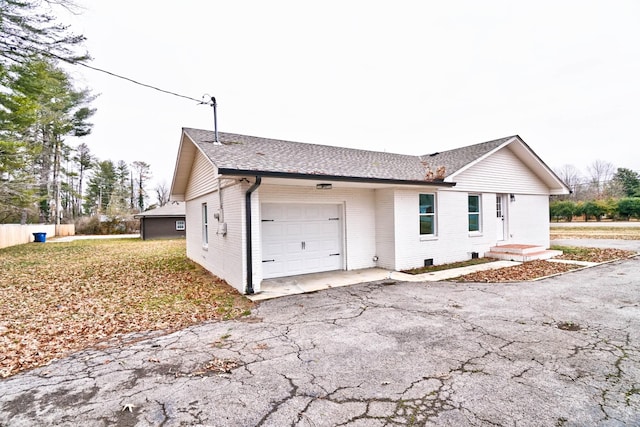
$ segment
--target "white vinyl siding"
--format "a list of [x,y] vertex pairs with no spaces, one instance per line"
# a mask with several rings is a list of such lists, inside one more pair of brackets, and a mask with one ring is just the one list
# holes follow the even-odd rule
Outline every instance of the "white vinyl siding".
[[549,189],[525,164],[521,162],[508,147],[500,150],[461,173],[453,178],[456,183],[455,190],[460,191],[490,193],[544,194],[549,195]]
[[197,151],[193,164],[193,168],[188,182],[185,194],[185,200],[190,200],[216,190],[216,182],[215,177],[217,172],[215,167],[211,163],[200,151]]

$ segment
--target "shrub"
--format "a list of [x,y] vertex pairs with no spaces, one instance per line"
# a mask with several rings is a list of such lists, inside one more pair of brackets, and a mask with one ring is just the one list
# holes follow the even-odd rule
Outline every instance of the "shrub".
[[619,215],[627,220],[631,217],[640,218],[640,197],[630,197],[618,200],[618,207],[617,211]]
[[569,222],[571,221],[577,210],[577,207],[575,203],[571,201],[554,201],[550,203],[550,218],[557,220],[563,219]]
[[95,215],[88,217],[81,217],[75,220],[75,230],[76,234],[89,235],[100,234],[100,221],[99,216]]
[[582,206],[582,212],[585,216],[585,220],[589,220],[589,217],[594,217],[599,222],[605,214],[606,214],[607,210],[605,205],[599,201],[586,201]]

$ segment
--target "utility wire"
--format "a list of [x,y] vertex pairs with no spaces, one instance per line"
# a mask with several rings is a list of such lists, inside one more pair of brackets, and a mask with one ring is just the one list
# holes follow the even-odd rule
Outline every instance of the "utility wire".
[[114,77],[148,88],[164,93],[194,101],[199,103],[203,103],[201,99],[196,99],[192,97],[184,95],[157,87],[149,84],[143,83],[127,77],[102,69],[97,67],[91,66],[85,63],[77,61],[65,61],[75,65],[79,65],[96,71],[101,72]]
[[51,52],[45,51],[31,46],[27,48],[45,56],[54,58],[73,65],[79,65],[87,68],[96,71],[133,83],[137,85],[158,91],[164,93],[178,97],[194,101],[202,104],[206,104],[209,102],[198,99],[192,97],[167,90],[148,84],[136,80],[101,68],[92,66],[80,61],[63,57]]

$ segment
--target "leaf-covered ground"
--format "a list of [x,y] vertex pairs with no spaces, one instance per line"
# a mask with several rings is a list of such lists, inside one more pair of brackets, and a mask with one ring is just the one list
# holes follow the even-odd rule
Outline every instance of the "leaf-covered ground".
[[551,223],[550,232],[551,239],[582,239],[586,238],[595,239],[637,240],[640,240],[640,227],[619,227],[607,226],[604,222],[600,225],[594,226],[555,227]]
[[[531,280],[573,270],[582,267],[579,265],[561,263],[541,260],[537,260],[520,264],[520,265],[498,269],[478,272],[469,274],[453,279],[454,281],[469,282],[511,282]],[[636,254],[635,252],[615,249],[589,248],[567,247],[552,247],[552,249],[557,249],[565,251],[562,256],[554,257],[558,259],[593,262],[604,262],[613,260],[627,258]]]
[[527,262],[516,266],[477,272],[458,277],[451,280],[465,282],[506,282],[525,281],[573,270],[581,266],[573,264],[567,264],[557,263],[541,260]]
[[171,331],[206,320],[233,318],[248,314],[253,304],[232,288],[185,258],[185,240],[142,241],[135,239],[81,240],[68,243],[33,243],[0,250],[0,377],[7,377],[20,371],[43,365],[70,352],[93,346],[128,333],[143,331]]
[[632,251],[609,248],[572,247],[560,246],[553,246],[552,249],[563,251],[563,255],[555,257],[557,259],[571,260],[593,262],[604,262],[618,259],[622,259],[630,257],[636,254],[636,253]]

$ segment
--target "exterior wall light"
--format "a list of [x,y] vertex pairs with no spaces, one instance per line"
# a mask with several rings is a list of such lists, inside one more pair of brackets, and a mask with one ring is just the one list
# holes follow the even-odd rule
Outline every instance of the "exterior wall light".
[[516,198],[515,199],[515,195],[516,194],[512,193],[510,195],[510,200],[511,202],[515,202]]

